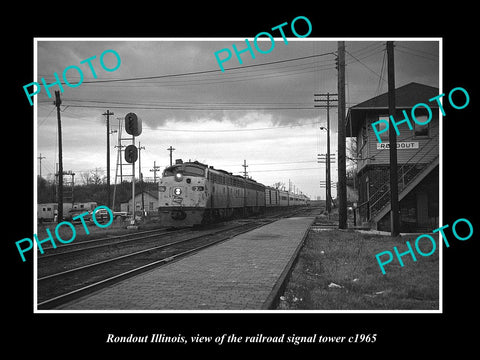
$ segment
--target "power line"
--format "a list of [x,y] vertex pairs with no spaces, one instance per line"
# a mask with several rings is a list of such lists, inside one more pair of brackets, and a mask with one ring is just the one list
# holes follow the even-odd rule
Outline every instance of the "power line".
[[[299,164],[301,163],[316,163],[316,161],[314,160],[298,160],[300,161],[282,162],[275,162],[255,163],[249,163],[249,166],[260,166],[279,165]],[[235,167],[239,164],[234,163],[232,164],[223,164],[219,163],[221,164],[216,164],[216,167],[220,168],[225,167],[223,168],[231,167]],[[287,169],[290,170],[292,169]]]
[[[124,109],[130,109],[132,110],[137,109],[144,110],[186,110],[199,111],[206,110],[211,111],[215,110],[219,111],[228,110],[314,110],[313,106],[305,107],[254,107],[250,106],[244,107],[190,107],[186,106],[182,107],[180,106],[176,107],[170,106],[134,106],[130,105],[126,106],[118,105],[112,105],[111,108]],[[103,108],[106,106],[86,105],[68,105],[69,107],[80,108]]]
[[286,125],[282,126],[270,127],[261,128],[243,129],[228,129],[210,130],[206,130],[184,129],[179,129],[159,128],[149,129],[149,131],[161,131],[184,132],[201,132],[205,133],[228,132],[240,132],[253,131],[272,130],[281,128],[302,127],[300,126],[317,125],[322,122],[310,122],[312,123],[298,124]]
[[375,94],[377,97],[380,93],[382,84],[381,81],[384,80],[383,76],[386,60],[386,48],[383,53],[382,66],[381,65],[380,77],[378,82],[377,89]]
[[345,52],[355,59],[355,60],[361,64],[368,70],[384,81],[386,82],[386,80],[382,78],[383,77],[376,72],[370,68],[365,64],[349,52],[346,49]]
[[[207,102],[181,102],[171,101],[148,103],[108,101],[81,99],[67,99],[63,101],[74,102],[66,106],[68,107],[81,108],[102,108],[107,106],[110,107],[135,109],[168,110],[285,110],[298,110],[296,109],[305,110],[314,109],[310,103],[302,102],[284,102],[280,103],[268,102],[223,102],[219,103]],[[93,104],[102,104],[102,106],[97,106]],[[94,103],[92,104],[82,104],[84,103]]]
[[[153,106],[171,106],[175,108],[179,106],[169,105],[170,104],[185,104],[185,101],[169,101],[149,103],[128,102],[120,101],[122,102],[112,101],[91,100],[87,99],[68,99],[68,98],[63,101],[70,101],[84,103],[82,102],[87,102],[105,104],[113,104],[130,105]],[[246,106],[269,105],[297,105],[299,106],[310,105],[310,103],[284,102],[279,103],[269,102],[219,102],[221,103],[199,102],[189,101],[188,104],[200,105],[217,106],[242,105]]]
[[[143,87],[141,88],[150,87],[157,87],[159,83],[163,86],[175,87],[176,86],[192,86],[216,84],[241,82],[246,81],[253,81],[262,79],[283,77],[309,73],[319,71],[325,71],[334,69],[335,67],[333,64],[321,69],[315,69],[312,65],[308,68],[285,71],[272,73],[271,72],[277,69],[262,69],[259,71],[268,71],[268,73],[260,74],[256,74],[250,73],[246,74],[240,73],[234,75],[240,75],[236,77],[230,76],[228,73],[220,78],[216,74],[214,78],[206,78],[181,80],[170,82],[166,82],[162,80],[145,82],[140,85],[130,84],[132,83],[126,83],[111,85],[105,85],[101,83],[92,82],[85,85],[91,85],[100,86],[104,88],[117,88],[124,87],[128,88]],[[302,64],[294,66],[305,66],[309,64]]]
[[[411,48],[400,44],[398,42],[396,43],[397,51],[399,47],[400,48],[406,49],[414,53],[420,53],[430,57],[438,60],[439,56],[438,54],[432,53],[418,49]],[[417,54],[415,54],[421,57],[422,57],[421,55]],[[429,59],[432,60],[434,59]]]
[[437,62],[438,62],[438,58],[429,57],[419,54],[410,51],[406,51],[401,49],[397,49],[398,52],[406,54],[415,56],[432,61]]
[[316,163],[316,161],[314,160],[303,160],[305,161],[300,160],[299,161],[287,162],[283,162],[265,163],[250,163],[251,166],[266,165],[283,165],[289,164],[308,163]]
[[[222,73],[222,70],[218,69],[213,70],[208,70],[191,72],[170,74],[139,77],[126,78],[120,79],[107,79],[101,80],[83,81],[82,84],[97,83],[103,83],[120,82],[159,79],[178,77],[195,75],[215,73]],[[332,52],[326,52],[328,53],[318,54],[312,55],[294,58],[281,60],[258,64],[244,65],[225,69],[225,71],[230,71],[239,69],[243,69],[262,66],[275,64],[312,58],[320,57],[335,54]]]
[[252,170],[249,172],[271,172],[286,171],[290,171],[307,170],[317,170],[318,172],[319,168],[317,167],[311,167],[309,168],[298,168],[282,169],[278,169],[260,170]]

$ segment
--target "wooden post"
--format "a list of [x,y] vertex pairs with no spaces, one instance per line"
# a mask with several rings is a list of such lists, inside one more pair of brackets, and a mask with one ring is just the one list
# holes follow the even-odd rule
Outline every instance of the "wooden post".
[[389,119],[389,138],[390,170],[390,190],[391,212],[391,236],[399,236],[399,212],[398,189],[397,158],[397,146],[395,129],[392,125],[391,117],[396,118],[395,87],[394,64],[394,56],[393,41],[387,41],[387,53],[388,75],[388,93]]
[[347,214],[346,171],[346,142],[345,119],[345,41],[339,41],[338,44],[338,182],[337,193],[339,217],[339,229],[347,229]]

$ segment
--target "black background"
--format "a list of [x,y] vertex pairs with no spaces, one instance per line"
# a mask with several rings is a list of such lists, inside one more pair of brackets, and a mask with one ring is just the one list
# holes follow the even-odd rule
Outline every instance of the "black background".
[[[240,336],[261,334],[275,336],[283,334],[350,336],[358,333],[378,335],[375,344],[255,345],[247,346],[253,355],[260,348],[283,353],[313,350],[312,356],[321,357],[329,351],[336,355],[347,349],[356,354],[364,351],[372,356],[415,356],[421,353],[432,355],[447,349],[465,352],[474,346],[476,327],[473,315],[476,311],[476,264],[479,232],[477,211],[478,195],[477,166],[479,153],[476,144],[478,89],[477,43],[474,36],[475,20],[470,20],[475,10],[459,3],[443,5],[432,3],[427,9],[403,2],[375,6],[365,3],[352,6],[343,3],[298,7],[288,3],[264,6],[268,11],[260,11],[258,4],[234,3],[194,7],[186,3],[176,9],[168,8],[161,4],[128,4],[124,3],[110,4],[101,9],[97,4],[84,3],[36,5],[10,12],[17,17],[13,25],[4,21],[2,25],[4,37],[3,68],[8,80],[4,90],[3,123],[4,158],[3,177],[18,184],[17,192],[4,195],[2,213],[4,234],[2,244],[3,296],[4,326],[7,333],[4,343],[13,351],[12,355],[27,354],[34,356],[40,353],[55,358],[75,355],[122,354],[127,350],[162,358],[187,350],[198,355],[202,352],[237,352],[246,348],[246,344],[217,345],[105,344],[107,334],[140,336],[154,333],[213,336],[233,333]],[[451,240],[449,249],[444,247],[443,286],[443,314],[191,314],[33,314],[33,259],[30,254],[22,264],[14,242],[33,235],[33,168],[35,160],[33,150],[33,109],[26,100],[23,86],[33,80],[33,37],[252,37],[299,15],[306,16],[314,26],[310,37],[443,37],[443,92],[459,86],[470,93],[470,104],[463,110],[456,110],[443,103],[447,113],[443,123],[443,224],[451,224],[459,218],[468,218],[474,225],[474,235],[467,241]],[[167,350],[176,351],[167,356]]]

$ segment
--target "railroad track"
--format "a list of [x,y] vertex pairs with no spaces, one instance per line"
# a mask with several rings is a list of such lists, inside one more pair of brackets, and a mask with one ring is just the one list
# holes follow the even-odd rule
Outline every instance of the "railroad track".
[[38,257],[37,276],[40,278],[53,274],[80,267],[123,255],[146,248],[163,241],[168,242],[169,238],[187,232],[189,229],[168,230],[156,230],[133,234],[129,234],[80,242],[77,244],[73,244],[64,245],[45,254]]
[[105,245],[111,243],[117,242],[118,240],[125,239],[142,237],[146,235],[153,235],[151,236],[159,235],[170,232],[164,228],[160,229],[147,230],[139,232],[132,232],[124,234],[86,240],[75,239],[73,242],[67,244],[57,243],[56,249],[51,246],[42,246],[43,254],[41,254],[38,248],[38,255],[40,259],[46,258],[50,256],[56,256],[64,252],[68,252],[80,249],[92,247],[99,245]]
[[[224,228],[206,232],[199,235],[192,231],[160,244],[106,259],[41,276],[37,280],[37,293],[38,309],[51,309],[112,284],[153,268],[161,266],[211,246],[227,240],[242,233],[250,231],[256,228],[277,220],[277,218],[271,218],[242,223]],[[76,256],[82,252],[76,251],[66,255]]]

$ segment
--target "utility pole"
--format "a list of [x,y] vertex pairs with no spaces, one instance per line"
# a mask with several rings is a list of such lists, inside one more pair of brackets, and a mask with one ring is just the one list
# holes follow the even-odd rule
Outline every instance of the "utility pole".
[[107,173],[107,186],[106,184],[107,190],[107,206],[111,206],[114,207],[111,205],[110,190],[110,139],[110,134],[109,117],[110,115],[114,115],[114,113],[107,110],[107,112],[102,114],[107,117],[106,123],[107,131],[107,169],[106,167]]
[[122,140],[122,122],[123,118],[118,117],[120,118],[117,118],[119,122],[118,129],[118,137],[117,139],[118,145],[114,147],[118,148],[117,153],[117,160],[116,175],[115,184],[117,181],[118,167],[120,170],[120,183],[124,182],[123,181],[123,171],[122,156],[121,154],[122,150],[125,146],[121,144]]
[[[333,154],[317,154],[317,163],[321,164],[325,163],[326,167],[326,173],[325,182],[321,181],[320,182],[320,186],[322,189],[323,185],[325,185],[326,193],[326,211],[330,212],[331,210],[332,199],[331,194],[332,183],[331,182],[330,172],[331,164],[336,162],[335,161],[335,153]],[[324,126],[319,129],[326,130]],[[327,155],[330,160],[327,163]]]
[[330,177],[331,179],[330,172],[330,135],[329,131],[330,125],[330,120],[329,116],[330,112],[330,95],[328,92],[327,95],[327,143],[326,174],[326,186],[327,198],[326,209],[329,214],[331,210],[331,196]]
[[247,197],[247,188],[246,184],[247,176],[247,169],[248,165],[246,164],[246,160],[244,160],[244,164],[242,165],[244,169],[244,201],[243,212],[244,218],[246,215]]
[[175,149],[171,146],[167,149],[170,153],[170,166],[171,166],[173,165],[172,160],[172,152],[177,149]]
[[58,181],[58,196],[57,203],[58,201],[57,214],[57,222],[59,223],[63,221],[63,164],[62,141],[61,119],[60,110],[61,100],[60,95],[60,91],[56,90],[55,93],[55,105],[57,108],[58,133],[59,165],[58,172],[59,176]]
[[394,58],[394,46],[393,41],[387,41],[387,55],[388,93],[389,119],[390,123],[389,130],[389,138],[390,170],[390,190],[391,212],[391,236],[394,237],[399,235],[399,212],[398,189],[397,158],[397,150],[396,133],[393,126],[392,119],[396,117],[395,83]]
[[142,208],[142,212],[144,209],[144,203],[143,184],[143,175],[141,171],[141,151],[142,149],[145,150],[145,147],[140,146],[140,141],[139,144],[138,150],[139,154],[138,161],[139,159],[139,174],[140,188],[141,194]]
[[[323,130],[326,130],[327,134],[327,143],[326,166],[326,210],[329,214],[331,211],[331,205],[332,201],[331,192],[331,175],[330,152],[330,110],[331,102],[338,102],[338,94],[333,94],[329,93],[323,94],[313,94],[316,96],[326,97],[326,99],[314,99],[315,102],[322,101],[322,102],[326,101],[326,104],[314,105],[316,107],[322,107],[327,109],[327,127],[319,127]],[[330,96],[337,96],[337,98],[330,99]]]
[[290,200],[291,184],[291,180],[289,179],[288,195],[287,198],[287,204],[289,207],[290,203],[289,205]]
[[[125,146],[121,145],[122,141],[122,122],[123,118],[117,118],[118,122],[118,132],[117,141],[118,145],[113,146],[118,149],[117,150],[117,158],[115,174],[115,182],[113,192],[112,207],[110,209],[115,210],[116,189],[117,187],[118,176],[120,176],[120,183],[121,185],[123,181],[123,175],[122,154],[122,150]],[[120,175],[118,173],[120,169]]]
[[42,157],[42,156],[41,152],[39,157],[36,158],[39,159],[40,163],[39,172],[40,179],[42,176],[42,166],[41,168],[42,159],[44,159],[47,157]]
[[339,41],[338,44],[338,121],[338,184],[337,193],[339,210],[339,229],[347,229],[347,203],[346,194],[347,196],[346,187],[346,142],[345,119],[345,41]]
[[156,166],[156,161],[154,161],[154,164],[153,169],[150,169],[150,172],[154,172],[154,182],[156,185],[156,175],[157,171],[161,170],[160,169],[160,166]]

